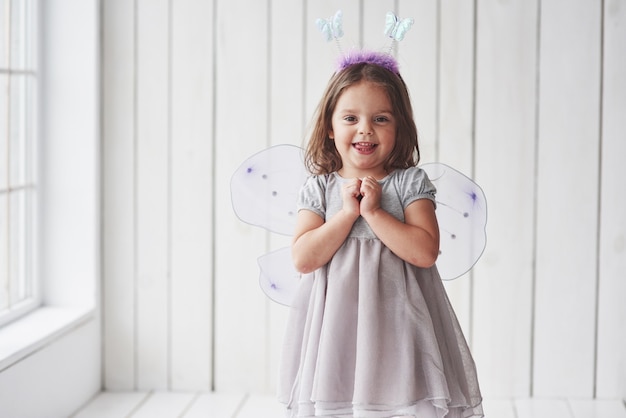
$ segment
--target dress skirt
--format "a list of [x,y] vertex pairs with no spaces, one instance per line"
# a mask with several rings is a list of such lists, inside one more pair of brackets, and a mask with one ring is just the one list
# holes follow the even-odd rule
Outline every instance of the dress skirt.
[[318,416],[378,418],[400,416],[436,418],[482,417],[482,401],[473,359],[436,268],[419,268],[405,262],[390,251],[379,239],[349,237],[327,265],[310,274],[302,275],[297,293],[291,308],[283,349],[279,378],[279,400],[285,404],[288,417],[309,417]]

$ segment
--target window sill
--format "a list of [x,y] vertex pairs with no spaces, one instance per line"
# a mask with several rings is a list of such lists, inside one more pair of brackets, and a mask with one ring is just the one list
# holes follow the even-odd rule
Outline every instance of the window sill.
[[51,343],[64,334],[95,318],[95,309],[92,305],[87,307],[42,307],[36,310],[22,318],[0,328],[0,372]]

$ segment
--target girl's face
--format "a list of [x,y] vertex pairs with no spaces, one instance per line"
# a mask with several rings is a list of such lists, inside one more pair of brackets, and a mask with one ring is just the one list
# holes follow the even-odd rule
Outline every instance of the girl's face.
[[385,164],[395,145],[397,125],[390,100],[384,88],[371,82],[362,81],[345,89],[339,98],[331,119],[332,129],[329,133],[330,138],[334,140],[336,148],[341,157],[343,166],[338,172],[343,178],[362,178],[366,176],[373,176],[379,180],[386,176]]

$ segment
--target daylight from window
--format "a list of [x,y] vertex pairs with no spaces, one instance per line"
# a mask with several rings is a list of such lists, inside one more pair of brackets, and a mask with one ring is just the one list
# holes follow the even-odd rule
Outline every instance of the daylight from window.
[[35,0],[0,0],[0,326],[38,306],[38,296],[34,258],[36,245],[35,239],[37,190],[36,179],[36,104],[37,100],[36,13]]

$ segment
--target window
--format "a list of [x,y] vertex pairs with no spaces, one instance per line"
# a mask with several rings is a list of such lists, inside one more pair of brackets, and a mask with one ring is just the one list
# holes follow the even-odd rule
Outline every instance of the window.
[[39,306],[39,295],[35,268],[37,187],[37,102],[38,94],[36,0],[0,0],[0,326]]
[[[23,361],[31,365],[32,353],[53,349],[61,338],[85,330],[82,326],[97,327],[100,268],[100,202],[99,47],[99,0],[78,0],[55,2],[36,0],[0,0],[0,376],[8,367]],[[27,374],[34,367],[19,368]],[[97,338],[97,331],[87,339]],[[21,380],[30,381],[33,376]]]

